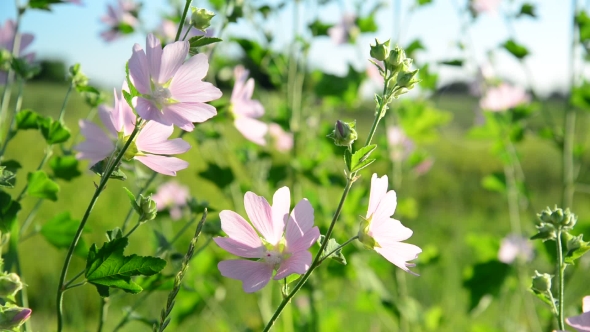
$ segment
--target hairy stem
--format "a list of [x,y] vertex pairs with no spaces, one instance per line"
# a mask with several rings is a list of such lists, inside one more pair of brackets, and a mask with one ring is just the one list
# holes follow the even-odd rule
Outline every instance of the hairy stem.
[[558,280],[557,278],[558,298],[557,316],[558,326],[558,330],[565,330],[564,317],[564,292],[565,288],[564,281],[564,274],[566,266],[563,259],[562,240],[562,233],[561,229],[558,229],[556,237],[557,259]]
[[186,18],[188,10],[189,10],[192,0],[187,0],[185,4],[185,5],[181,18],[175,39],[175,41],[178,41],[180,37]]

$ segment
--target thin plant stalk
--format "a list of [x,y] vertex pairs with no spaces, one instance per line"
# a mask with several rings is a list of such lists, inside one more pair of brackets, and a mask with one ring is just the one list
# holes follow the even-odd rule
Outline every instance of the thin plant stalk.
[[175,39],[175,41],[178,41],[180,37],[186,18],[187,14],[191,4],[192,0],[186,0],[185,5],[181,18]]
[[135,128],[119,153],[103,175],[88,206],[69,249],[63,266],[57,291],[57,331],[61,332],[63,328],[63,303],[64,285],[68,270],[74,251],[74,250],[80,239],[85,225],[95,204],[110,178],[110,176],[120,162],[129,146],[130,146],[140,129],[141,125],[141,120],[138,120]]
[[[12,83],[15,77],[15,72],[10,67],[7,74],[7,78],[2,97],[0,109],[0,124],[2,124],[7,112],[10,101],[11,93],[11,89]],[[20,50],[21,36],[18,32],[20,27],[22,15],[24,14],[25,9],[20,10],[19,5],[18,0],[16,1],[17,15],[14,33],[14,38],[12,48],[12,58],[18,58]],[[3,129],[1,125],[0,126],[0,140],[3,135]]]
[[557,310],[556,315],[557,313],[558,329],[561,330],[565,330],[564,317],[564,308],[565,304],[564,300],[565,286],[564,274],[566,266],[564,263],[562,245],[562,232],[559,228],[556,235],[557,265],[558,274],[557,285],[558,291]]
[[101,308],[99,314],[99,320],[97,330],[97,332],[102,332],[104,326],[106,322],[108,313],[108,308],[110,303],[110,299],[107,297],[100,297],[101,299]]

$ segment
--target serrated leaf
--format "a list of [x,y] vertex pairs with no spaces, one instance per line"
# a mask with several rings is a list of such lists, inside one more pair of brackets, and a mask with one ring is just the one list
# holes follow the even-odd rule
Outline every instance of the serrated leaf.
[[13,225],[16,221],[18,212],[21,210],[21,206],[19,202],[14,201],[9,194],[5,192],[0,190],[0,231],[4,233],[9,233]]
[[39,120],[39,126],[42,134],[48,144],[55,144],[62,143],[66,141],[70,138],[71,134],[69,129],[62,122],[56,121],[49,117]]
[[109,242],[114,240],[117,239],[122,238],[123,234],[121,229],[117,227],[112,230],[106,231],[107,238]]
[[13,172],[6,169],[6,166],[0,166],[0,187],[2,187],[13,188],[15,184],[16,178],[16,174]]
[[528,49],[524,46],[515,42],[514,40],[507,40],[502,46],[509,52],[519,59],[523,59],[525,57],[529,54]]
[[196,37],[192,37],[189,41],[190,44],[189,53],[192,56],[198,54],[198,48],[201,47],[212,44],[223,41],[222,40],[222,39],[214,37],[198,36],[194,36]]
[[17,130],[39,129],[39,121],[43,119],[43,117],[34,111],[29,109],[25,109],[20,111],[21,112],[16,113],[16,120]]
[[[346,259],[342,253],[341,247],[333,253],[328,256],[328,258],[332,259],[341,264],[346,265],[347,263]],[[334,238],[330,238],[326,246],[323,255],[327,254],[333,251],[340,246]],[[318,245],[320,245],[321,246],[325,238],[325,236],[321,234],[317,241]]]
[[376,149],[377,145],[373,144],[362,148],[358,150],[352,155],[350,164],[350,168],[351,172],[355,172],[365,167],[366,167],[374,161],[374,159],[368,160],[368,158],[372,152]]
[[128,244],[128,238],[124,237],[109,242],[105,242],[102,248],[97,250],[95,243],[91,246],[87,259],[86,272],[85,276],[88,282],[97,285],[97,289],[101,296],[108,296],[108,291],[103,287],[117,288],[130,293],[138,293],[142,291],[142,287],[133,281],[130,277],[141,275],[148,276],[153,275],[161,271],[166,266],[166,261],[156,257],[148,257],[134,255],[128,256],[123,255],[124,250]]
[[124,187],[123,187],[130,201],[133,208],[138,214],[142,214],[141,208],[140,207],[137,203],[137,201],[134,195],[128,188]]
[[28,181],[27,194],[32,197],[47,199],[54,201],[58,200],[57,199],[57,194],[59,191],[59,185],[52,180],[48,178],[47,174],[44,171],[40,170],[28,174],[27,181]]
[[[40,232],[50,244],[59,249],[69,248],[80,225],[80,221],[72,219],[69,212],[62,212],[45,223],[41,228]],[[83,239],[81,238],[75,249],[76,254],[82,257],[86,257],[87,253],[87,250]]]
[[52,170],[54,177],[69,181],[81,175],[81,173],[78,169],[78,161],[76,157],[72,155],[68,155],[62,156],[55,157],[50,160],[49,165]]

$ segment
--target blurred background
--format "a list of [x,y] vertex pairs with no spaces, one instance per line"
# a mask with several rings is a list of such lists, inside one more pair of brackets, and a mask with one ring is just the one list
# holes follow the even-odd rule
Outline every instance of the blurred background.
[[[210,229],[202,237],[174,309],[169,330],[260,331],[281,300],[280,285],[275,283],[254,294],[244,294],[239,281],[223,278],[217,269],[218,261],[233,258],[210,241],[219,231],[218,211],[229,209],[244,215],[243,194],[250,190],[269,199],[278,187],[290,186],[293,203],[305,197],[314,205],[316,225],[325,233],[345,183],[342,159],[343,150],[327,138],[337,120],[356,121],[360,139],[363,143],[374,117],[374,94],[382,90],[383,80],[369,60],[370,44],[388,39],[404,48],[420,72],[421,84],[393,103],[376,136],[378,160],[365,171],[348,198],[333,236],[341,243],[355,234],[367,206],[371,173],[387,175],[400,200],[394,217],[415,232],[408,242],[423,248],[414,268],[420,278],[404,273],[375,253],[356,244],[345,247],[346,266],[331,260],[319,268],[278,322],[275,331],[550,331],[555,328],[550,310],[529,291],[533,270],[551,271],[555,256],[548,245],[525,240],[535,234],[536,214],[547,206],[567,205],[579,216],[576,234],[590,232],[589,183],[587,144],[589,89],[585,82],[586,30],[590,25],[581,16],[587,2],[495,0],[289,1],[193,1],[192,5],[210,9],[217,14],[207,34],[224,39],[218,45],[201,50],[211,56],[208,80],[224,91],[215,120],[200,125],[185,137],[193,149],[180,157],[191,164],[173,180],[188,187],[193,198],[214,210],[209,216]],[[104,93],[105,103],[112,104],[112,89],[121,87],[133,44],[145,45],[145,35],[155,30],[166,44],[165,19],[177,25],[184,1],[143,1],[132,24],[111,26],[101,20],[109,5],[118,8],[115,0],[83,0],[79,3],[52,4],[51,11],[29,10],[21,18],[20,32],[34,34],[34,40],[25,52],[33,52],[42,71],[25,85],[22,108],[57,117],[69,84],[65,78],[69,66],[78,62],[92,85]],[[46,241],[40,231],[44,223],[66,210],[79,221],[99,179],[80,161],[80,176],[66,180],[54,175],[60,186],[59,201],[39,204],[35,198],[25,198],[19,218],[21,223],[34,210],[31,233],[21,236],[20,253],[32,313],[32,331],[49,331],[55,326],[55,291],[65,251]],[[161,280],[140,280],[146,291],[136,295],[113,291],[105,330],[135,331],[149,330],[153,320],[158,318],[191,236],[190,228],[166,253],[168,265]],[[246,66],[256,83],[254,96],[266,109],[261,121],[277,124],[295,140],[283,148],[270,135],[264,147],[248,141],[234,127],[230,103],[236,65]],[[105,231],[121,225],[130,206],[122,187],[137,191],[151,174],[134,166],[127,181],[111,181],[96,206],[83,239],[86,245],[106,242]],[[125,253],[152,254],[192,219],[187,207],[178,221],[165,211],[135,232]],[[67,331],[95,331],[102,303],[94,287],[89,285],[65,293]],[[26,173],[36,168],[45,148],[37,131],[19,132],[7,150],[6,159],[16,159],[22,164],[14,191],[18,193],[26,181]],[[575,157],[576,190],[573,200],[564,199],[563,157],[564,113],[575,111]],[[584,260],[567,270],[566,316],[579,314],[582,297],[590,294],[586,282],[590,260]],[[81,94],[74,93],[67,105],[65,119],[74,137],[66,146],[83,140],[77,136],[79,118],[93,117],[96,110]],[[0,0],[0,24],[17,17],[17,4],[9,0]],[[74,257],[72,274],[84,267],[84,257]],[[170,179],[160,175],[153,183],[150,192]],[[500,255],[500,247],[514,254]],[[56,154],[73,153],[66,148]]]

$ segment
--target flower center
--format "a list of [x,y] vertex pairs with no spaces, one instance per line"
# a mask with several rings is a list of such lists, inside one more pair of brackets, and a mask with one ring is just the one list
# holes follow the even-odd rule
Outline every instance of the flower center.
[[152,91],[152,98],[157,107],[161,109],[164,106],[170,103],[171,101],[171,96],[172,96],[170,91],[168,88],[155,83],[153,88]]
[[274,266],[278,265],[282,262],[284,258],[283,253],[277,250],[267,250],[263,258],[265,262]]
[[[137,147],[136,144],[135,140],[130,143],[130,144],[125,152],[124,156],[123,156],[125,160],[130,160],[137,155],[141,155],[141,153]],[[129,138],[129,136],[124,136],[123,132],[119,132],[118,138],[116,146],[117,150],[121,150],[125,145]]]

